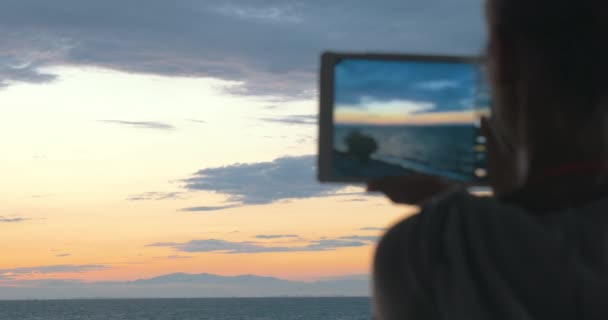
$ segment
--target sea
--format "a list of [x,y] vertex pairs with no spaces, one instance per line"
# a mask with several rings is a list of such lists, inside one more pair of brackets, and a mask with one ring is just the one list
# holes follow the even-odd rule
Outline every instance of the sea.
[[[334,149],[338,152],[348,152],[346,140],[351,133],[356,132],[374,139],[379,149],[371,155],[371,159],[419,172],[440,175],[460,180],[468,180],[472,178],[475,170],[483,158],[478,158],[474,151],[479,130],[474,124],[426,125],[344,125],[337,124],[334,129]],[[373,174],[373,170],[367,170],[362,165],[360,173]],[[348,174],[357,175],[357,172],[349,172]]]
[[371,319],[369,298],[334,297],[336,298],[214,298],[192,299],[101,299],[79,300],[41,300],[19,301],[0,301],[0,320],[297,320],[367,320]]

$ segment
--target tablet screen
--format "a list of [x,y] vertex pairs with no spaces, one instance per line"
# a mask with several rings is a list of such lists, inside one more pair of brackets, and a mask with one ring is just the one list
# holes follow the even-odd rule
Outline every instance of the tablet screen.
[[485,177],[485,142],[479,131],[480,112],[488,108],[489,100],[480,89],[480,77],[478,65],[468,62],[452,62],[343,58],[336,61],[334,68],[332,153],[331,174],[336,180],[366,180],[387,176],[401,176],[416,172],[438,175],[458,180],[469,181]]

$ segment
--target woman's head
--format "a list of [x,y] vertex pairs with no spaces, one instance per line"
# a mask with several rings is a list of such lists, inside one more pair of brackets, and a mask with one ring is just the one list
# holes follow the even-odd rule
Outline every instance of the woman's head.
[[607,157],[608,149],[604,136],[604,119],[608,119],[608,14],[606,0],[487,0],[487,12],[490,38],[488,48],[488,66],[495,99],[494,115],[506,140],[516,147],[526,158],[532,168],[556,164],[568,161]]

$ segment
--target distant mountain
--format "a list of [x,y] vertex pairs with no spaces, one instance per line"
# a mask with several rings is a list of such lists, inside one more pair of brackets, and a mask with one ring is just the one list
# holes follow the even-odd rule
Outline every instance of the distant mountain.
[[324,279],[316,282],[301,282],[253,275],[223,276],[203,273],[199,274],[173,273],[152,278],[121,282],[106,282],[88,283],[71,280],[53,280],[25,281],[19,282],[19,286],[0,286],[0,299],[64,299],[87,298],[199,298],[222,297],[278,297],[291,296],[295,297],[316,296],[369,296],[369,280],[363,276],[354,276]]
[[321,278],[320,281],[328,281],[347,280],[358,280],[367,281],[370,279],[370,275],[362,274],[357,274],[353,275],[349,275],[333,277]]
[[246,285],[257,284],[280,283],[290,282],[291,281],[270,277],[266,277],[251,275],[242,275],[229,277],[210,274],[205,273],[199,274],[173,273],[152,278],[136,280],[130,283],[141,284],[156,284],[179,283],[186,283],[193,284],[191,283],[206,284],[233,284]]

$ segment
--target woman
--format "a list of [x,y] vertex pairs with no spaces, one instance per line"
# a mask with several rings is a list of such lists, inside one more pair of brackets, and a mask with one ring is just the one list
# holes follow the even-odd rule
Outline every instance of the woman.
[[374,303],[376,319],[608,319],[608,86],[608,4],[601,0],[487,0],[489,39],[487,60],[494,101],[491,119],[483,119],[482,127],[488,139],[489,169],[494,197],[476,197],[460,190],[459,186],[435,177],[423,176],[386,179],[369,184],[369,191],[382,191],[396,202],[421,205],[421,212],[395,226],[384,236],[377,249],[374,267]]

